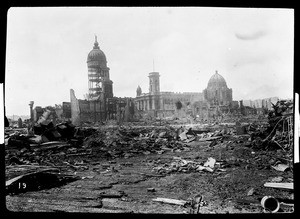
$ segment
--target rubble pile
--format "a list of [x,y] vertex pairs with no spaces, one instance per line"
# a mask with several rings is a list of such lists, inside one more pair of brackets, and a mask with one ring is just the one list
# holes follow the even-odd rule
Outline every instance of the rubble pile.
[[177,134],[175,129],[170,128],[160,128],[152,129],[140,127],[142,128],[121,127],[116,130],[112,128],[104,131],[92,136],[84,142],[85,147],[92,148],[99,151],[104,156],[112,158],[123,157],[127,158],[132,156],[135,154],[143,154],[147,155],[153,153],[161,154],[167,151],[184,150],[188,150],[187,146],[183,142],[177,141]]
[[63,165],[63,163],[67,163],[71,165],[77,165],[73,161],[75,157],[81,156],[90,157],[102,157],[110,159],[121,157],[127,158],[137,154],[149,154],[154,153],[161,154],[167,151],[173,151],[190,150],[181,140],[178,136],[178,130],[171,127],[165,128],[159,128],[153,129],[141,127],[135,128],[128,127],[110,128],[81,128],[75,127],[68,123],[60,124],[54,126],[50,123],[46,125],[39,125],[34,128],[34,135],[29,135],[21,134],[18,132],[7,134],[6,155],[6,164],[29,164],[31,163],[43,165]]
[[87,155],[88,151],[82,147],[82,142],[89,136],[95,133],[97,129],[89,128],[78,128],[69,123],[61,123],[55,126],[51,122],[46,125],[41,124],[34,126],[34,133],[25,133],[25,129],[22,133],[18,131],[12,132],[12,130],[7,130],[5,133],[5,143],[6,150],[5,161],[7,165],[16,164],[20,165],[25,164],[55,165],[63,164],[62,156],[69,156],[73,154],[83,153]]
[[[247,146],[260,150],[279,149],[287,152],[291,152],[293,142],[292,117],[290,110],[292,110],[293,104],[287,101],[279,101],[270,112],[268,118],[268,123],[255,122],[248,124],[237,122],[235,126],[231,124],[214,124],[203,128],[183,126],[178,127],[172,126],[150,126],[152,127],[128,125],[118,126],[76,127],[68,122],[61,123],[54,126],[53,123],[46,120],[38,124],[33,127],[33,133],[28,132],[26,135],[20,131],[7,130],[5,134],[7,151],[6,158],[7,163],[18,163],[22,164],[31,162],[41,164],[58,162],[67,159],[66,163],[71,161],[66,158],[74,156],[87,155],[90,157],[102,157],[110,159],[119,158],[123,157],[128,158],[138,154],[161,154],[167,151],[177,152],[190,150],[187,144],[193,141],[211,141],[210,147],[218,146],[218,144],[226,141],[229,146],[233,143],[242,143]],[[182,164],[175,164],[175,169]],[[187,167],[193,164],[188,162]],[[193,166],[188,169],[195,169]]]
[[166,174],[178,172],[187,173],[196,172],[200,172],[204,171],[209,172],[213,172],[218,170],[221,171],[226,171],[222,168],[223,166],[223,162],[217,162],[215,158],[209,157],[206,162],[194,162],[196,161],[182,159],[181,157],[173,157],[174,162],[173,160],[170,164],[165,164],[154,167],[153,170],[160,174]]
[[35,146],[44,143],[55,141],[73,142],[80,141],[79,143],[82,143],[83,139],[88,136],[92,134],[96,131],[94,128],[79,128],[75,126],[68,122],[60,123],[54,126],[52,122],[48,122],[47,124],[43,123],[37,124],[34,126],[32,130],[22,129],[5,129],[5,145],[12,147],[17,147],[21,148],[23,146],[22,143],[28,146],[28,145]]
[[[5,129],[6,192],[11,195],[20,192],[32,191],[59,186],[72,181],[83,179],[93,179],[96,174],[113,178],[120,185],[130,177],[135,174],[141,178],[136,183],[142,180],[149,180],[154,177],[161,177],[163,184],[169,180],[184,181],[188,186],[198,188],[199,186],[189,182],[195,179],[195,183],[202,175],[206,176],[211,187],[213,191],[212,195],[218,196],[224,200],[228,198],[240,203],[246,203],[250,201],[256,201],[266,195],[279,196],[275,190],[280,189],[288,190],[281,193],[288,197],[293,195],[293,103],[289,101],[278,101],[270,112],[267,117],[257,120],[250,116],[225,123],[197,124],[185,124],[159,125],[135,123],[125,123],[121,125],[112,122],[108,124],[96,123],[86,123],[79,127],[77,127],[66,121],[55,125],[48,120],[44,120],[30,129]],[[186,201],[171,198],[177,195],[167,195],[152,200],[156,202],[186,206]],[[91,175],[81,177],[60,172],[65,169],[67,173],[84,171],[93,169],[97,171],[87,171]],[[193,205],[193,212],[199,213],[199,206],[203,208],[202,197],[200,195]],[[150,184],[147,193],[155,194],[161,187]],[[116,195],[108,193],[101,193],[101,198],[119,198],[123,195]],[[119,164],[119,158],[131,158],[128,163]],[[91,166],[103,162],[109,161],[100,165],[105,171],[101,172],[98,166]],[[113,185],[106,185],[102,188],[111,188]],[[144,173],[139,170],[141,163],[143,168]],[[134,168],[134,173],[129,172]],[[189,176],[193,177],[187,181]],[[143,155],[152,155],[147,157]],[[136,164],[138,160],[140,164]]]
[[76,127],[69,123],[61,123],[55,126],[51,122],[47,124],[39,124],[34,127],[34,134],[28,135],[17,132],[8,134],[6,148],[6,164],[29,164],[31,163],[43,165],[65,165],[66,163],[70,166],[76,166],[76,161],[73,159],[80,156],[87,158],[100,157],[108,159],[121,158],[128,158],[140,154],[148,155],[149,154],[161,154],[168,151],[175,152],[187,151],[191,148],[186,144],[193,141],[213,141],[212,144],[216,144],[225,136],[233,134],[233,131],[226,128],[217,130],[216,128],[196,129],[181,127],[177,128],[170,126],[149,127],[137,126],[129,126],[109,127],[105,126],[99,127]]
[[269,112],[268,117],[268,123],[263,127],[258,127],[254,124],[249,125],[249,133],[251,137],[252,146],[255,148],[269,150],[276,149],[280,149],[292,153],[293,145],[293,102],[284,100],[279,101],[274,105],[273,103],[273,109]]

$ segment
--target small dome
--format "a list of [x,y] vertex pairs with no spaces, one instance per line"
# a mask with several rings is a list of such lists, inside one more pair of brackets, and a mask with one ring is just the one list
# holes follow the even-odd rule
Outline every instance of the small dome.
[[208,83],[207,89],[208,88],[227,88],[227,85],[225,80],[216,70],[216,72],[210,79]]
[[99,66],[105,66],[106,68],[107,60],[106,62],[106,57],[103,51],[101,50],[100,49],[97,41],[97,37],[95,37],[95,41],[93,49],[89,52],[87,59],[87,62],[92,62],[97,61]]

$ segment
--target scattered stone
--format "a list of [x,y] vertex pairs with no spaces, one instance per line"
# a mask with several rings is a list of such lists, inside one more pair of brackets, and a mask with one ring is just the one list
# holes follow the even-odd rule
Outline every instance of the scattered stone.
[[284,172],[285,171],[289,169],[289,166],[285,164],[280,164],[282,163],[278,164],[275,166],[271,166],[272,168],[278,171]]
[[247,192],[247,196],[252,196],[254,193],[254,188],[252,188]]
[[215,159],[211,157],[210,156],[206,162],[205,162],[203,166],[206,167],[214,168],[215,162],[216,164],[216,159]]
[[279,177],[275,177],[271,179],[271,182],[280,182],[284,179],[283,178],[282,176],[277,176]]

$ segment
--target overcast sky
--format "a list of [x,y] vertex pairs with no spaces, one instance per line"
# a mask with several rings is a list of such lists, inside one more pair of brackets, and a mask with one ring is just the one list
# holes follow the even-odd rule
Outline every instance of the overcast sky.
[[100,48],[106,55],[113,87],[114,95],[118,97],[135,97],[137,85],[141,86],[143,92],[148,92],[148,74],[153,71],[153,59],[154,61],[154,70],[160,73],[161,91],[188,92],[202,92],[206,87],[209,79],[217,70],[225,79],[229,88],[233,88],[233,100],[268,98],[276,96],[280,98],[293,98],[294,13],[293,9],[236,8],[210,7],[91,7],[26,8],[10,8],[7,15],[7,46],[5,86],[5,98],[6,114],[29,115],[29,101],[33,100],[36,106],[44,107],[49,105],[60,104],[64,101],[70,102],[70,88],[74,89],[76,97],[82,100],[88,91],[87,55],[93,47],[94,36],[97,35]]

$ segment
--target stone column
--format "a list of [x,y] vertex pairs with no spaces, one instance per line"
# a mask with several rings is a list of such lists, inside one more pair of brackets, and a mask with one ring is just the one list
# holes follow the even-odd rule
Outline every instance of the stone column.
[[153,96],[152,101],[152,109],[155,110],[156,110],[156,105],[155,104],[156,100],[156,96]]
[[31,125],[35,124],[34,123],[34,119],[33,110],[34,101],[30,101],[29,105],[30,107],[30,117]]
[[162,96],[160,96],[160,109],[163,110],[164,110],[164,105]]

